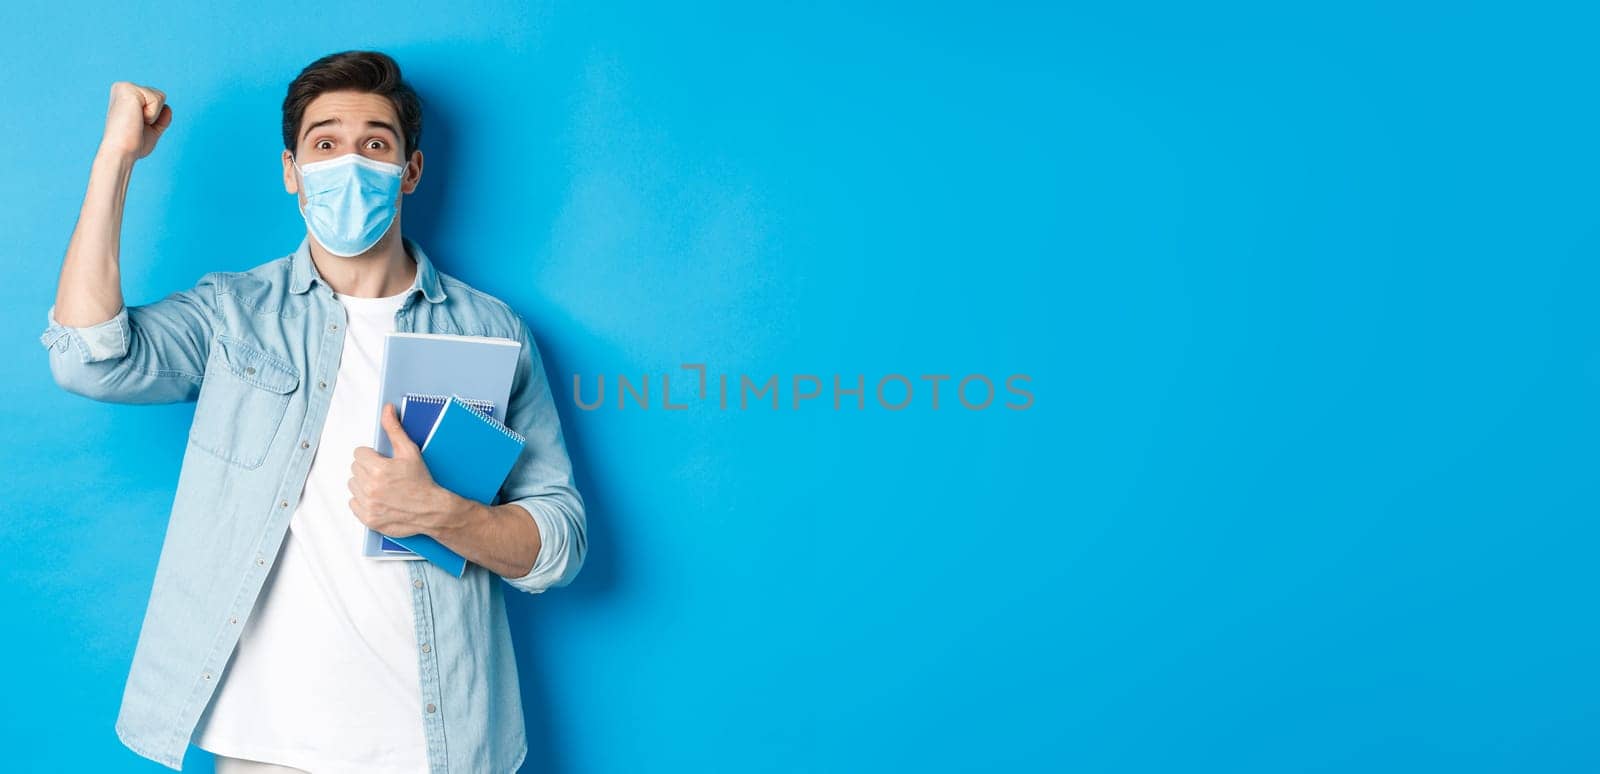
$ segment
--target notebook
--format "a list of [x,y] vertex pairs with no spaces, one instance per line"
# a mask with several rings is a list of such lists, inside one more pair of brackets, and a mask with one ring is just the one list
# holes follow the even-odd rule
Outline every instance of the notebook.
[[[385,456],[392,456],[393,451],[381,420],[382,406],[393,403],[398,410],[408,394],[466,396],[491,406],[490,415],[502,414],[507,404],[520,355],[521,343],[516,339],[452,334],[396,332],[386,333],[380,369],[380,398],[374,422],[373,448]],[[465,562],[441,543],[424,534],[395,538],[367,528],[362,548],[363,556],[376,559],[431,559],[459,575]],[[401,546],[407,551],[384,550],[385,546]]]
[[458,396],[451,395],[421,447],[422,458],[436,482],[461,496],[491,505],[526,445],[524,437]]

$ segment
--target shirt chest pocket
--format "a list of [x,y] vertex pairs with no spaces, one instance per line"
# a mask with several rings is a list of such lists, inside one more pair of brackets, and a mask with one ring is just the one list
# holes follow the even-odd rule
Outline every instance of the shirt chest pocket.
[[189,436],[193,446],[243,468],[255,468],[261,466],[282,423],[290,396],[300,385],[300,373],[292,363],[245,340],[226,334],[218,334],[207,365]]

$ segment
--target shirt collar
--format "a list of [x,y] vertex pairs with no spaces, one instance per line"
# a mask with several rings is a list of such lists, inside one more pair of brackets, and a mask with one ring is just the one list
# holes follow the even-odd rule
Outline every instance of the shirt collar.
[[[436,303],[443,301],[446,296],[442,288],[437,271],[423,250],[411,239],[402,235],[401,239],[405,250],[417,263],[416,275],[410,291],[420,290],[428,301]],[[326,284],[316,269],[311,255],[308,234],[302,240],[291,259],[290,291],[297,294],[307,292],[313,280]]]

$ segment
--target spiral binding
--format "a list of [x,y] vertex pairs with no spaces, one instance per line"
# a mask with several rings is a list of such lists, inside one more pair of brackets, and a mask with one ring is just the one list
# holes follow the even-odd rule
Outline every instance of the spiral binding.
[[[406,396],[411,402],[442,405],[448,401],[451,396],[441,394],[407,393]],[[456,397],[470,407],[475,407],[485,412],[489,412],[493,410],[494,405],[493,401],[478,399],[465,398],[457,395]]]
[[526,444],[525,437],[502,423],[470,403],[465,398],[452,394],[451,398],[464,408],[483,420],[520,444]]

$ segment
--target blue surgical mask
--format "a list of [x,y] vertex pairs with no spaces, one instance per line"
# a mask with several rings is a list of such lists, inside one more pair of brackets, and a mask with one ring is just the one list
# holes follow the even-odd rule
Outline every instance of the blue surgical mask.
[[311,233],[328,252],[341,257],[356,256],[371,248],[388,232],[397,214],[398,199],[404,170],[403,166],[368,158],[358,153],[350,153],[331,159],[301,165],[292,161],[300,176],[300,187],[306,199],[300,210]]

